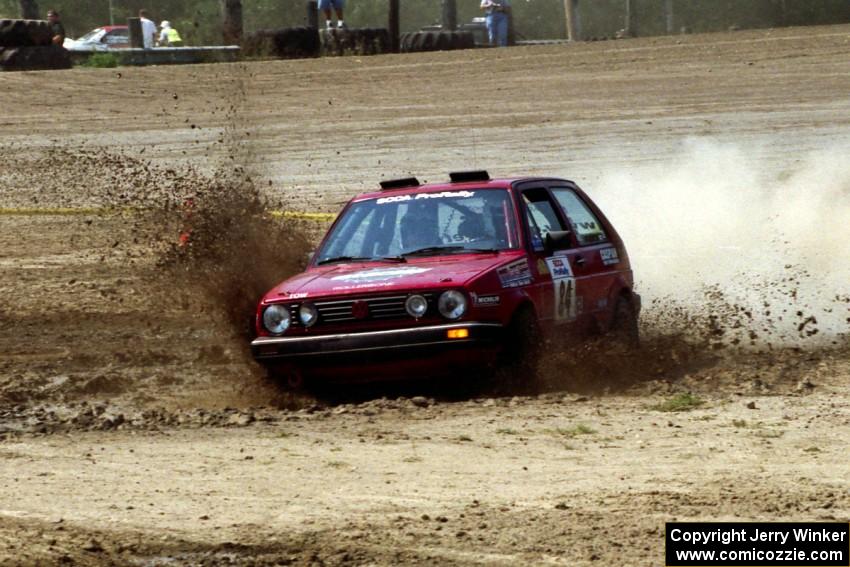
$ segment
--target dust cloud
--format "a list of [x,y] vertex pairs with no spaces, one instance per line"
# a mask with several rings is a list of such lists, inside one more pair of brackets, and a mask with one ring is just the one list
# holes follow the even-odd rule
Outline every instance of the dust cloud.
[[846,343],[850,322],[850,202],[850,162],[847,158],[849,144],[838,143],[781,163],[758,157],[767,153],[749,144],[731,144],[702,139],[685,140],[677,155],[646,166],[607,171],[593,193],[624,239],[644,302],[644,330],[647,335],[684,331],[712,338],[716,346],[781,347],[810,347],[839,346]]

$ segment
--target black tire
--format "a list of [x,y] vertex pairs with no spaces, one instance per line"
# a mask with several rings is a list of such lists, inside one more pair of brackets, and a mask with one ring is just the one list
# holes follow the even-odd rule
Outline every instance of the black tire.
[[273,57],[285,59],[315,57],[320,54],[321,44],[319,37],[319,31],[313,28],[302,27],[267,30],[259,30],[243,39],[243,53],[248,56]]
[[436,49],[437,39],[437,34],[434,32],[425,32],[422,43],[422,51],[433,51]]
[[401,34],[399,40],[399,48],[401,52],[405,53],[411,51],[411,42],[412,34],[408,32],[404,32],[406,33]]
[[33,46],[47,46],[52,44],[53,33],[49,22],[40,20],[27,20],[27,24],[26,29],[29,40]]
[[375,28],[375,45],[376,53],[381,54],[390,52],[390,37],[389,30],[385,28]]
[[632,302],[626,295],[620,295],[615,305],[614,312],[609,333],[615,341],[628,349],[634,349],[640,346],[639,327],[638,317]]
[[453,49],[452,40],[453,33],[449,32],[437,32],[435,38],[435,49],[439,51],[445,51]]
[[464,31],[465,32],[459,32],[460,39],[461,39],[460,43],[461,45],[460,49],[474,49],[476,46],[475,41],[475,37],[473,33]]
[[40,70],[67,69],[71,68],[72,64],[69,52],[65,49],[56,45],[49,46],[4,48],[0,54],[0,68],[7,71],[18,70]]
[[408,32],[400,36],[400,50],[403,52],[416,52],[442,50],[450,50],[471,48],[475,46],[473,33],[465,31],[454,31],[456,32],[443,31],[437,32],[428,31],[424,32]]
[[504,346],[501,354],[496,374],[497,380],[501,386],[505,386],[513,390],[530,390],[536,387],[539,377],[539,361],[541,334],[537,318],[532,308],[527,306],[520,308],[514,315],[506,330]]
[[0,47],[28,47],[49,46],[52,41],[52,32],[48,21],[38,20],[4,19],[0,21]]

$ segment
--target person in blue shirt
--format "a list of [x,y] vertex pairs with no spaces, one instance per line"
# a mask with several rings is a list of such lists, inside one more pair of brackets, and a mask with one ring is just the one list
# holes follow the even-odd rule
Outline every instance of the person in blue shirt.
[[481,0],[480,8],[485,10],[486,14],[486,23],[488,31],[489,41],[491,46],[506,47],[508,44],[508,33],[510,4],[510,0]]

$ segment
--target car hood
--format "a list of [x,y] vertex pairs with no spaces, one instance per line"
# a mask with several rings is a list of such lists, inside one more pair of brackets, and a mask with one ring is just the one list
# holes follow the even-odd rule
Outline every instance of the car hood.
[[70,51],[107,51],[108,47],[105,45],[98,42],[82,41],[66,38],[63,43],[63,47]]
[[367,262],[342,263],[316,267],[285,281],[267,295],[266,300],[346,295],[401,290],[421,290],[459,286],[492,269],[523,256],[518,250],[496,254],[469,254],[409,259],[407,263]]

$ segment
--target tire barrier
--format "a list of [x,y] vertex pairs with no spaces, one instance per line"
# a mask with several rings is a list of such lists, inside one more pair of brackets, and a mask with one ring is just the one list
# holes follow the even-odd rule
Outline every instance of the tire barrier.
[[70,69],[72,65],[70,54],[66,49],[57,45],[29,47],[7,47],[0,50],[0,68],[7,71],[65,69]]
[[244,55],[251,57],[274,57],[283,59],[316,57],[320,55],[321,47],[318,30],[307,27],[259,30],[245,37],[242,44],[242,51]]
[[30,47],[47,46],[51,45],[52,33],[50,25],[47,21],[39,20],[5,19],[0,19],[0,47]]
[[357,55],[374,55],[390,52],[390,38],[389,31],[384,28],[357,28],[353,29],[324,29],[319,32],[321,43],[321,54],[328,56]]
[[436,51],[442,51],[475,48],[475,43],[474,36],[471,32],[463,31],[420,31],[416,32],[408,32],[401,35],[400,40],[400,50],[406,53],[413,52]]
[[67,69],[72,65],[69,52],[60,46],[52,44],[52,32],[49,22],[41,20],[0,19],[0,70],[7,70],[11,71],[20,70]]

